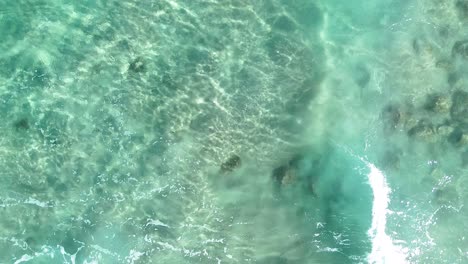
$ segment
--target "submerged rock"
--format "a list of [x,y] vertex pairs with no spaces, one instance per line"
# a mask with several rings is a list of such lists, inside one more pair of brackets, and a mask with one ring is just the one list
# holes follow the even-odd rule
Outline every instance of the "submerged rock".
[[288,164],[286,164],[273,169],[271,177],[273,181],[274,190],[275,194],[279,194],[280,191],[283,186],[291,184],[295,181],[296,177],[296,169]]
[[287,162],[287,163],[273,169],[271,175],[276,193],[280,191],[282,187],[293,184],[300,184],[305,192],[314,196],[317,196],[314,189],[314,183],[316,179],[316,171],[319,171],[318,161],[310,160],[306,159],[303,155],[296,155]]
[[468,123],[468,92],[462,90],[458,90],[453,93],[452,98],[452,105],[450,109],[450,114],[452,119],[460,122],[464,122]]
[[284,178],[288,172],[288,168],[289,169],[287,165],[283,165],[274,169],[271,176],[275,184],[279,186],[282,184]]
[[382,110],[381,117],[384,123],[384,126],[385,130],[393,130],[396,128],[399,123],[401,119],[401,114],[399,109],[397,105],[393,104],[389,104]]
[[468,1],[466,0],[457,0],[455,4],[455,6],[458,11],[459,15],[461,19],[468,19]]
[[298,154],[294,156],[288,161],[288,165],[291,167],[298,168],[300,165],[301,161],[305,160],[304,159],[304,156],[299,154]]
[[468,123],[460,122],[458,122],[451,133],[448,136],[448,141],[456,146],[459,146],[468,145]]
[[144,62],[142,58],[139,57],[135,59],[130,63],[128,70],[135,73],[140,73],[145,71],[146,69],[145,63]]
[[426,101],[424,105],[424,109],[425,109],[432,112],[441,113],[447,113],[450,111],[451,105],[451,100],[446,96],[445,96],[438,94],[431,94],[427,96]]
[[29,119],[23,118],[14,123],[14,127],[18,130],[26,130],[30,128],[30,126],[28,120]]
[[282,183],[283,185],[287,185],[292,183],[296,180],[297,174],[296,169],[290,168],[287,172],[285,176],[284,178],[283,176]]
[[416,137],[425,139],[429,139],[433,136],[434,132],[434,130],[433,126],[429,121],[425,120],[420,120],[417,125],[413,127],[408,131],[408,135],[412,137]]
[[371,79],[371,74],[365,65],[359,65],[355,67],[354,72],[354,80],[359,87],[363,88],[367,86]]
[[448,72],[447,81],[450,86],[455,86],[460,79],[461,78],[459,74],[456,72]]
[[448,137],[448,141],[454,145],[459,145],[462,141],[464,135],[463,130],[459,128],[455,128],[449,135]]
[[421,50],[421,40],[417,38],[414,38],[412,44],[413,51],[417,54],[419,54]]
[[452,49],[452,56],[459,56],[465,59],[468,59],[468,40],[464,40],[462,41],[456,41],[453,46]]
[[454,128],[448,124],[442,124],[437,127],[437,132],[439,136],[446,137],[446,136],[448,137],[454,130]]
[[237,168],[241,166],[241,158],[237,155],[234,154],[226,161],[220,166],[220,172],[223,173],[228,173],[233,171]]

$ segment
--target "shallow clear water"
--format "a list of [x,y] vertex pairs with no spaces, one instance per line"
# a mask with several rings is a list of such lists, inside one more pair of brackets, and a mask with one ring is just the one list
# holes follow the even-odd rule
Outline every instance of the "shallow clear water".
[[468,263],[468,102],[468,4],[465,0],[443,1],[411,1],[389,0],[370,1],[308,0],[144,1],[0,0],[0,135],[0,263]]

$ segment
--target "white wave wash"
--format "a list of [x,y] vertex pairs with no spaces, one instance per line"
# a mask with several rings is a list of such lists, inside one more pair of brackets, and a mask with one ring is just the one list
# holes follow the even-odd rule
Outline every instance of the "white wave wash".
[[369,235],[372,240],[372,250],[368,258],[368,263],[373,264],[396,263],[401,264],[408,263],[407,258],[401,248],[393,244],[393,242],[390,236],[385,233],[386,226],[388,209],[389,197],[391,190],[388,186],[384,174],[377,168],[373,164],[366,162],[370,170],[368,177],[369,183],[372,189],[373,193],[372,225],[368,232]]

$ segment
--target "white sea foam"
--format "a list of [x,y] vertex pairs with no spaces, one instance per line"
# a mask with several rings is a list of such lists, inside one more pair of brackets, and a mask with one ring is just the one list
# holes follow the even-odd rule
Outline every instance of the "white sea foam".
[[389,213],[388,206],[391,190],[388,185],[383,173],[371,163],[366,163],[370,170],[368,177],[369,183],[372,189],[373,193],[372,225],[368,232],[369,236],[372,240],[372,250],[368,258],[368,263],[375,264],[392,263],[396,263],[400,264],[409,263],[405,254],[404,249],[394,244],[393,240],[386,232],[387,214]]
[[18,264],[29,261],[35,258],[29,255],[25,254],[26,255],[23,255],[20,259],[15,261],[14,264]]

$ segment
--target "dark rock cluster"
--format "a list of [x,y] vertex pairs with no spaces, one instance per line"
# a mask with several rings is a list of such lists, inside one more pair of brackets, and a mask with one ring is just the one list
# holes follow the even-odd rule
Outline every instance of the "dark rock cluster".
[[227,173],[232,172],[236,169],[240,167],[242,163],[241,160],[241,159],[238,155],[234,154],[230,157],[230,158],[220,165],[220,172],[223,173]]
[[429,94],[426,99],[426,101],[424,105],[424,109],[427,111],[437,113],[447,113],[450,109],[450,103],[451,105],[450,98],[448,98],[448,97],[438,93],[434,93],[436,94]]
[[309,158],[302,154],[297,154],[283,164],[277,167],[272,170],[271,176],[273,183],[275,193],[278,194],[280,193],[282,188],[289,185],[300,185],[306,192],[315,196],[314,186],[315,176],[314,171],[319,171],[318,165],[318,161]]
[[[296,154],[282,164],[272,169],[270,175],[273,188],[274,197],[280,197],[285,189],[294,190],[302,189],[306,193],[316,196],[314,188],[315,176],[315,172],[320,170],[318,161],[303,154]],[[235,153],[228,157],[219,167],[218,174],[227,176],[239,170],[243,164],[241,157]],[[235,178],[227,177],[226,180]],[[229,183],[233,185],[233,182]]]
[[140,73],[145,71],[146,69],[146,65],[142,58],[140,57],[136,57],[129,65],[129,66],[128,70],[134,73]]
[[464,40],[462,41],[458,41],[454,43],[452,50],[452,56],[459,56],[464,59],[468,59],[468,40]]
[[[405,133],[408,138],[420,142],[435,143],[439,146],[447,145],[461,151],[461,153],[468,150],[468,92],[460,87],[450,92],[444,93],[433,93],[427,94],[425,99],[421,105],[414,105],[411,103],[390,103],[383,107],[380,116],[382,123],[383,131],[387,140],[391,140],[393,134],[397,135],[401,132]],[[394,169],[399,167],[399,161],[401,153],[389,150],[383,152],[380,158],[383,168],[390,168]],[[390,141],[388,145],[392,145]]]
[[16,130],[28,130],[30,127],[28,120],[29,119],[23,118],[20,119],[14,123],[14,128],[15,126]]
[[407,134],[411,137],[423,138],[428,139],[434,134],[434,128],[432,124],[429,120],[424,119],[420,120],[419,120],[417,124],[413,127],[408,130]]

